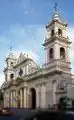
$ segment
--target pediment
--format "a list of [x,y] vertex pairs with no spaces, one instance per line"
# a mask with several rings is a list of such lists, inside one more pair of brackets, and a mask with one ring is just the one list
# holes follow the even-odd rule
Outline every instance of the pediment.
[[22,53],[20,53],[20,55],[18,59],[17,63],[19,63],[25,60],[26,58],[24,54]]

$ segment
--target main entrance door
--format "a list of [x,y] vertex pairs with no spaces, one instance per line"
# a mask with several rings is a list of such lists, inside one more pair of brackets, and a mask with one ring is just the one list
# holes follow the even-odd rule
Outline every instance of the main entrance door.
[[31,94],[31,108],[34,109],[36,108],[36,92],[35,88],[31,88],[30,90]]

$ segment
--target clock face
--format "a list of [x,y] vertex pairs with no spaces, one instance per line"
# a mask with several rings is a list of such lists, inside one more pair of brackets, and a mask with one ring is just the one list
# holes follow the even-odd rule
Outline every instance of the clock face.
[[22,76],[23,72],[23,70],[21,68],[19,71],[19,76]]

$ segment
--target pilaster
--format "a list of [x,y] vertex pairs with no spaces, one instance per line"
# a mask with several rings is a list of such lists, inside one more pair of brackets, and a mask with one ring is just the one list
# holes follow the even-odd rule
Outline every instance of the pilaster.
[[24,106],[26,109],[27,105],[27,91],[25,87],[24,89]]
[[20,106],[22,109],[22,89],[20,89]]
[[11,107],[13,107],[12,95],[12,90],[10,94],[11,103]]
[[41,108],[45,108],[46,102],[46,88],[45,84],[42,84],[41,87]]
[[54,59],[60,59],[60,48],[58,43],[54,43]]
[[37,85],[36,92],[36,108],[39,108],[40,106],[39,101],[40,97],[39,99],[39,91],[40,93],[39,88]]

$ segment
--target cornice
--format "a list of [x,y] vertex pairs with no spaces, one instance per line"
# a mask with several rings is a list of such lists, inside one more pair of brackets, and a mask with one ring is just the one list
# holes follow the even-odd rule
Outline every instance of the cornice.
[[65,43],[69,44],[73,43],[69,41],[69,38],[61,37],[63,36],[55,36],[57,35],[54,36],[49,38],[45,40],[44,44],[42,45],[44,46],[48,45],[48,44],[53,42],[57,40],[58,40]]
[[28,60],[33,61],[32,59],[28,58],[24,60],[19,63],[18,63],[14,66],[13,67],[13,68],[17,68],[19,65],[23,65],[22,64],[27,62]]
[[8,70],[12,71],[13,70],[14,72],[13,66],[12,68],[8,67],[7,67],[5,68],[4,68],[3,72],[7,71]]
[[60,74],[65,72],[63,71],[62,71],[54,69],[51,71],[51,68],[47,67],[49,68],[42,68],[39,70],[31,74],[26,75],[23,77],[18,77],[14,80],[10,81],[8,85],[6,86],[5,84],[5,89],[10,88],[12,86],[17,86],[21,84],[22,83],[26,82],[26,83],[30,81],[33,81],[38,79],[47,77],[48,76],[53,76],[55,74]]
[[65,23],[57,20],[52,20],[49,24],[45,26],[47,30],[51,25],[52,25],[56,23],[57,23],[66,27],[69,25]]

